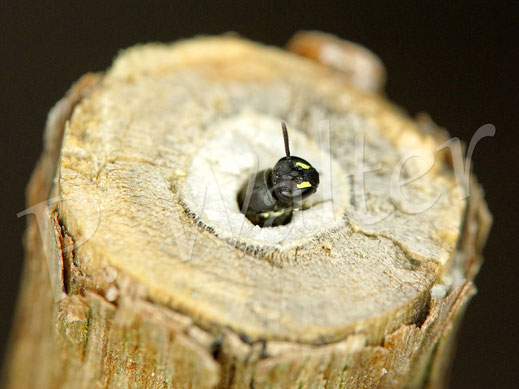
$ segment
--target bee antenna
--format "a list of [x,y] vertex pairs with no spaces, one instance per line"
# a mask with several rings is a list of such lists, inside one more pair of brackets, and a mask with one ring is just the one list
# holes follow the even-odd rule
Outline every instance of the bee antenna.
[[290,151],[289,146],[288,133],[286,125],[284,122],[281,122],[281,123],[283,134],[284,141],[286,156],[289,160],[290,158]]

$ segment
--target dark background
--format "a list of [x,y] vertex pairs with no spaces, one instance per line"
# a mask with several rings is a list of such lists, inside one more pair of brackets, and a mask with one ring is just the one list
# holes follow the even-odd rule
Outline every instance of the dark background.
[[321,2],[294,2],[252,3],[219,1],[211,4],[176,1],[168,3],[154,2],[90,2],[80,5],[67,1],[42,2],[2,1],[0,5],[0,126],[1,195],[0,210],[2,218],[0,287],[0,351],[4,351],[11,322],[23,258],[21,238],[27,220],[17,218],[16,213],[24,209],[24,189],[42,147],[42,131],[48,110],[84,72],[107,69],[118,50],[139,42],[170,41],[199,34],[212,34],[234,30],[251,39],[274,45],[283,45],[294,32],[301,29],[316,29],[330,32],[368,47],[380,56],[388,70],[387,95],[411,113],[427,111],[436,122],[467,143],[481,125],[492,122],[497,128],[496,137],[483,139],[477,146],[473,157],[475,170],[486,191],[487,202],[495,220],[485,252],[486,260],[476,281],[479,291],[470,304],[461,331],[457,355],[453,368],[451,388],[519,388],[517,317],[517,279],[519,259],[514,249],[517,238],[518,151],[519,55],[519,2],[459,3],[450,5],[405,1],[342,4]]

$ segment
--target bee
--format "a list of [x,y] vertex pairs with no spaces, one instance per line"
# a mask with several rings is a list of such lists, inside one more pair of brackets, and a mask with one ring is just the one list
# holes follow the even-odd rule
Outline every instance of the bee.
[[315,193],[319,184],[319,173],[311,164],[302,158],[290,155],[288,133],[286,125],[283,121],[281,124],[283,135],[286,156],[281,158],[272,169],[267,169],[251,175],[246,185],[243,186],[238,195],[238,201],[241,212],[254,224],[263,227],[277,226],[286,224],[290,222],[294,210],[299,210],[302,206],[303,200]]

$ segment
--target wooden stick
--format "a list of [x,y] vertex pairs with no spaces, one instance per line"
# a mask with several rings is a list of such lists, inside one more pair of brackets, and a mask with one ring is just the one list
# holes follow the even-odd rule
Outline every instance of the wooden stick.
[[[378,95],[360,92],[334,70],[286,52],[230,36],[191,39],[171,45],[143,45],[124,51],[104,76],[87,76],[51,111],[46,131],[45,149],[29,186],[29,207],[52,198],[50,208],[38,208],[36,216],[49,217],[45,225],[31,217],[26,236],[27,259],[10,351],[3,377],[8,388],[300,388],[443,388],[457,326],[474,289],[472,282],[481,262],[480,254],[491,220],[475,178],[465,199],[444,154],[438,154],[426,175],[399,188],[408,197],[396,198],[389,183],[401,160],[411,151],[420,157],[432,154],[445,139],[444,131],[422,132],[422,123],[413,121]],[[291,124],[291,145],[295,154],[316,163],[322,178],[318,192],[323,200],[296,214],[288,225],[266,229],[250,225],[238,208],[236,195],[253,170],[271,165],[284,154],[278,133],[282,119]],[[403,165],[401,176],[411,179],[424,168],[418,157]],[[61,269],[58,295],[52,289],[47,264],[49,258]],[[410,212],[409,207],[428,202],[443,194],[423,212]]]

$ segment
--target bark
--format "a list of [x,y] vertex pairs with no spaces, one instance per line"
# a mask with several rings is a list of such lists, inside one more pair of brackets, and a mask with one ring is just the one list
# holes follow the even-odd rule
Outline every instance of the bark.
[[[144,45],[125,50],[105,74],[85,75],[48,115],[44,151],[28,188],[28,201],[36,217],[30,217],[25,240],[27,258],[9,355],[3,374],[7,388],[367,388],[445,388],[457,328],[468,300],[474,293],[473,279],[481,263],[481,252],[492,220],[474,176],[468,189],[457,184],[447,151],[438,149],[448,136],[424,116],[414,121],[375,92],[383,79],[354,83],[355,69],[341,72],[341,67],[309,54],[313,61],[231,36],[187,40],[173,45]],[[251,225],[239,210],[235,196],[252,171],[272,166],[283,154],[280,120],[288,123],[293,154],[311,161],[321,173],[321,185],[305,211],[297,212],[289,225],[263,229]],[[391,180],[402,159],[402,176],[412,179],[397,194]],[[345,43],[349,56],[356,48]],[[418,212],[416,205],[431,204]],[[363,160],[364,171],[355,171]],[[371,62],[370,69],[384,69]],[[34,206],[49,199],[48,206]],[[304,39],[291,48],[307,44]]]

